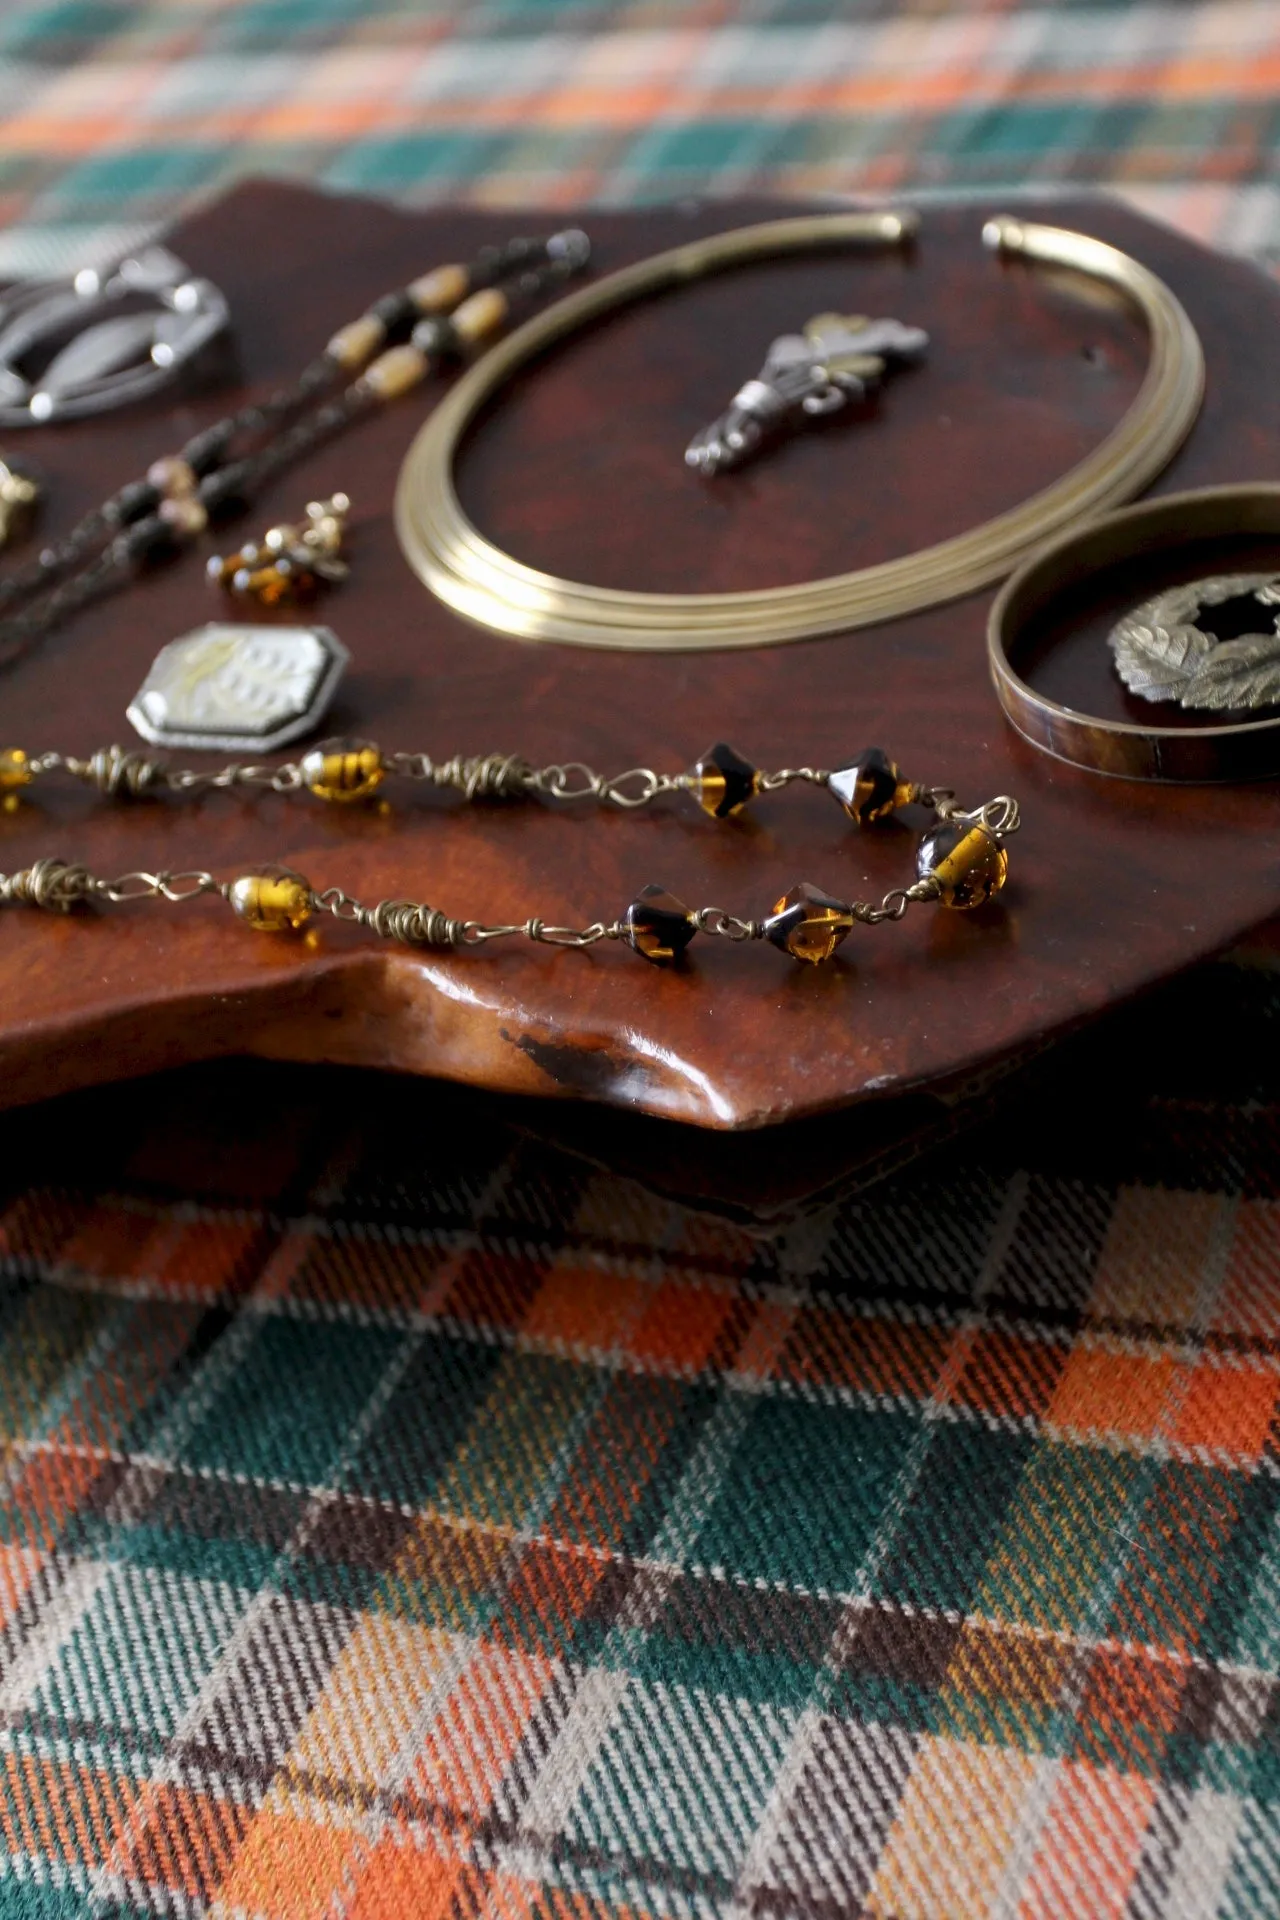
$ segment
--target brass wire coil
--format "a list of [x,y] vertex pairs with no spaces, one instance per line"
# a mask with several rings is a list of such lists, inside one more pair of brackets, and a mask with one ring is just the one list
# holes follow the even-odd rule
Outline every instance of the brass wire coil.
[[982,238],[995,252],[1092,276],[1119,290],[1139,309],[1150,335],[1148,372],[1128,412],[1097,448],[1051,486],[966,533],[890,561],[797,585],[730,593],[656,594],[595,587],[546,574],[509,556],[479,533],[463,511],[453,483],[453,463],[461,439],[485,402],[525,364],[588,323],[633,301],[749,260],[823,247],[901,244],[915,233],[917,217],[906,212],[855,212],[790,218],[741,228],[673,248],[589,285],[532,319],[480,359],[440,403],[411,446],[399,476],[395,507],[397,531],[408,561],[437,597],[475,623],[518,638],[627,650],[660,651],[729,649],[783,643],[867,626],[963,596],[1003,577],[1035,548],[1074,522],[1135,497],[1165,468],[1195,422],[1203,396],[1204,368],[1201,344],[1181,304],[1161,280],[1131,257],[1103,242],[1075,232],[1005,217],[987,222]]

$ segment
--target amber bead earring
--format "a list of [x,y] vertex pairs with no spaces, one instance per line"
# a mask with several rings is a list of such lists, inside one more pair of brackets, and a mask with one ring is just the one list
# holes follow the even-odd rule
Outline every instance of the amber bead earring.
[[321,583],[334,584],[346,578],[350,568],[341,556],[351,500],[340,491],[324,501],[312,501],[306,504],[304,524],[284,523],[269,528],[260,542],[250,542],[228,557],[211,557],[206,566],[210,581],[236,597],[253,599],[269,607],[288,601],[310,598]]

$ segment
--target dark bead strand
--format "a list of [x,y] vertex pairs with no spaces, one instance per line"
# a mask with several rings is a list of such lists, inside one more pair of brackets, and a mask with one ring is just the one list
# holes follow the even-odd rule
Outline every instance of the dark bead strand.
[[[129,482],[33,559],[0,579],[0,665],[8,665],[60,622],[96,596],[116,577],[136,572],[182,547],[191,536],[158,513],[163,490],[146,477]],[[176,456],[198,476],[197,499],[210,516],[242,509],[277,474],[377,404],[377,395],[358,379],[256,451],[230,461],[227,456],[233,444],[246,436],[260,437],[351,373],[327,348],[304,368],[292,385],[245,405],[194,435]],[[575,271],[586,261],[586,243],[522,239],[482,247],[465,274],[470,291],[519,275],[512,294],[522,306]],[[385,340],[409,332],[419,312],[406,288],[383,295],[366,312],[382,324]],[[417,321],[431,336],[421,344],[436,366],[456,357],[458,344],[446,315]],[[3,610],[43,593],[48,597],[17,614]],[[65,576],[96,548],[98,558],[68,581]]]
[[0,666],[10,664],[52,629],[107,589],[121,574],[123,566],[113,547],[107,547],[86,567],[34,606],[0,622]]
[[411,325],[418,317],[418,308],[409,293],[403,289],[383,295],[367,311],[383,324],[385,343],[390,343],[406,335]]
[[470,290],[475,291],[504,280],[533,262],[547,257],[547,241],[518,237],[503,244],[481,247],[469,272]]
[[540,250],[543,256],[540,262],[525,269],[513,280],[507,291],[510,321],[519,321],[540,298],[566,281],[584,265],[589,251],[585,234],[578,237],[576,245],[567,235],[558,235],[561,244],[550,254],[544,244]]

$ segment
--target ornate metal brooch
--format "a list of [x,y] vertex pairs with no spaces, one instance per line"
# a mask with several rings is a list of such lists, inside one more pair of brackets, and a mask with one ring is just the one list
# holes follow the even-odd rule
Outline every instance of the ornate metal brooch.
[[224,295],[209,281],[195,276],[163,246],[150,246],[101,272],[87,267],[69,278],[20,282],[0,298],[0,425],[29,426],[102,412],[142,399],[172,383],[204,353],[228,326],[229,312]]
[[210,623],[164,646],[127,713],[141,737],[160,746],[254,753],[269,752],[302,736],[316,726],[327,710],[350,656],[327,626],[259,626]]
[[929,345],[926,331],[897,321],[826,313],[809,319],[802,333],[784,335],[774,339],[760,373],[741,387],[726,411],[691,440],[684,457],[688,465],[708,476],[743,465],[768,441],[783,431],[866,400],[889,366],[917,361]]
[[1117,623],[1108,637],[1118,673],[1131,692],[1150,702],[1173,701],[1188,709],[1221,711],[1266,708],[1280,703],[1280,573],[1259,573],[1210,577],[1172,588],[1140,605]]

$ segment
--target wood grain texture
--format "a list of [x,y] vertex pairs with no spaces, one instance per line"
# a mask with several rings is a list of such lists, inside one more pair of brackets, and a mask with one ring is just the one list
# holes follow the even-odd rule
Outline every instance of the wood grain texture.
[[[800,970],[769,947],[696,941],[688,968],[663,974],[613,945],[586,955],[517,946],[457,957],[390,951],[326,922],[317,949],[252,935],[214,903],[56,919],[13,909],[0,920],[0,1098],[7,1102],[230,1052],[378,1065],[522,1093],[579,1095],[715,1127],[751,1127],[954,1077],[1089,1016],[1216,949],[1280,907],[1277,786],[1171,790],[1096,778],[1048,760],[1005,726],[986,677],[986,595],[857,635],[738,655],[626,656],[514,643],[468,627],[428,599],[397,553],[389,513],[396,471],[426,404],[414,398],[348,434],[287,479],[211,552],[339,487],[353,495],[352,577],[323,607],[354,657],[332,726],[430,753],[516,749],[535,759],[681,768],[717,736],[764,764],[833,763],[869,744],[884,744],[912,777],[953,786],[968,799],[1015,791],[1025,814],[1004,906],[969,916],[922,909],[901,926],[855,932],[830,967]],[[531,371],[482,419],[464,455],[460,491],[479,525],[526,560],[586,579],[672,590],[772,584],[882,559],[955,532],[1049,482],[1097,442],[1133,397],[1145,358],[1140,325],[1094,288],[994,263],[978,242],[990,205],[928,209],[914,256],[768,263],[625,313]],[[757,915],[801,878],[847,896],[875,896],[911,877],[915,836],[902,825],[860,836],[824,794],[791,789],[719,828],[678,803],[634,817],[527,807],[494,811],[409,795],[387,816],[271,797],[118,807],[51,785],[0,824],[0,871],[58,852],[106,873],[142,866],[237,868],[273,856],[367,898],[409,894],[470,918],[610,919],[651,879],[692,901]],[[257,183],[237,189],[173,235],[175,250],[224,287],[235,310],[244,387],[266,391],[367,300],[429,265],[544,217],[420,214]],[[1274,476],[1280,442],[1280,394],[1270,376],[1280,293],[1247,265],[1222,260],[1114,205],[1053,203],[1032,213],[1117,241],[1169,280],[1202,332],[1210,375],[1204,415],[1161,488]],[[926,365],[894,379],[869,417],[831,422],[733,479],[703,484],[682,466],[684,443],[759,363],[769,338],[824,308],[899,315],[934,336]],[[122,712],[160,644],[212,615],[199,559],[191,557],[73,622],[0,681],[0,731],[14,744],[79,752],[129,736]],[[229,389],[29,438],[50,487],[42,530],[53,531],[238,397]],[[602,269],[771,209],[737,204],[591,217]],[[1084,704],[1097,663],[1086,648],[1075,693]]]

